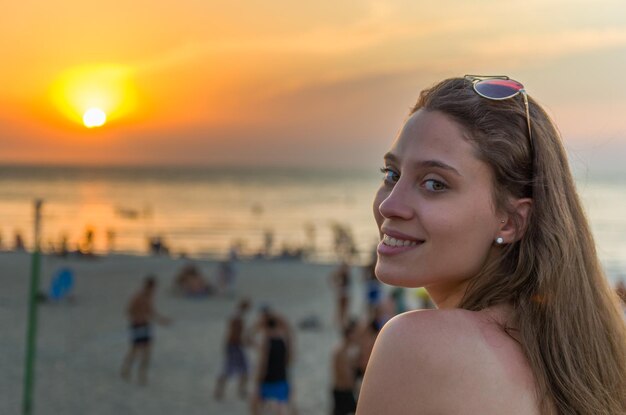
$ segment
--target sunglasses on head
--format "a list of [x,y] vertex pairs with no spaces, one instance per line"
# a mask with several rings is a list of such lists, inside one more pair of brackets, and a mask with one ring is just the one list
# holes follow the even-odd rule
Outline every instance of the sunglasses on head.
[[493,100],[503,100],[515,97],[519,94],[522,94],[525,106],[528,129],[528,134],[531,151],[533,151],[533,143],[530,119],[528,97],[523,85],[519,82],[513,80],[506,76],[489,76],[465,75],[465,79],[471,82],[474,90],[477,94],[485,98]]

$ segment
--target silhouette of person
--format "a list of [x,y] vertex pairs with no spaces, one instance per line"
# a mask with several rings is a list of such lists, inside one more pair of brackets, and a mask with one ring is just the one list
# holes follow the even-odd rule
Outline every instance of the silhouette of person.
[[248,359],[245,350],[246,341],[245,338],[245,322],[244,318],[250,307],[250,302],[247,298],[239,302],[236,312],[229,321],[224,344],[224,354],[225,352],[224,366],[218,378],[214,394],[215,399],[219,400],[223,398],[226,381],[232,376],[239,376],[239,394],[241,398],[245,398],[248,394],[246,389],[248,378],[249,368]]
[[157,284],[155,276],[150,275],[145,278],[141,290],[134,295],[131,299],[126,310],[130,325],[130,338],[131,342],[130,347],[123,362],[121,374],[124,379],[130,380],[132,367],[136,359],[139,359],[138,377],[139,383],[143,385],[147,384],[147,374],[149,365],[152,339],[152,321],[162,324],[170,324],[170,319],[159,314],[154,307],[154,296]]

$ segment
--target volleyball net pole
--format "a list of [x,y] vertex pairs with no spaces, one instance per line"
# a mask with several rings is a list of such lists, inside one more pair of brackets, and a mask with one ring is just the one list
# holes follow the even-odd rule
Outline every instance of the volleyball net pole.
[[37,312],[39,289],[40,265],[41,260],[40,255],[40,245],[41,211],[43,203],[41,199],[34,200],[34,240],[31,265],[30,286],[28,305],[27,340],[26,345],[24,382],[22,415],[32,415],[33,411],[33,394],[35,378],[35,368],[37,325]]

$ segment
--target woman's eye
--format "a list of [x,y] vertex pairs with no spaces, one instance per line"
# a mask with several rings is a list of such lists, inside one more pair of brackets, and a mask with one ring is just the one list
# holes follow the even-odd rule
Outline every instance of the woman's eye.
[[384,174],[383,181],[386,183],[391,184],[395,184],[399,179],[400,175],[392,170],[388,168],[381,168],[381,172]]
[[447,185],[440,181],[433,179],[429,179],[425,181],[424,182],[424,187],[428,190],[434,192],[439,192],[443,191],[447,189]]

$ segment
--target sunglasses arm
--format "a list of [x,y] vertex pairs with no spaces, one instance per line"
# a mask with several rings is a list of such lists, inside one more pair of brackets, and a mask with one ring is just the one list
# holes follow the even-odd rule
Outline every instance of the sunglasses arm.
[[528,96],[525,90],[521,89],[520,92],[522,94],[524,101],[526,113],[526,117],[528,129],[530,144],[532,148],[533,145],[532,132],[531,128],[530,119],[529,105]]
[[465,75],[464,78],[471,81],[478,81],[492,79],[497,79],[507,80],[511,79],[507,76],[493,76],[473,75]]

